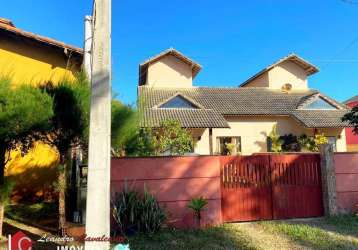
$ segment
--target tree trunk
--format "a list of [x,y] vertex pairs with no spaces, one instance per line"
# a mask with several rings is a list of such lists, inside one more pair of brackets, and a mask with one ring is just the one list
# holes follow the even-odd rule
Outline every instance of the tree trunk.
[[66,196],[65,198],[66,186],[66,173],[65,169],[66,165],[65,157],[61,156],[60,164],[60,168],[58,176],[59,196],[59,201],[58,199],[59,207],[59,232],[63,237],[66,233],[66,207],[65,202]]
[[3,196],[4,178],[5,161],[6,161],[5,157],[6,151],[6,147],[4,142],[0,142],[0,190],[1,194],[0,201],[0,236],[2,236],[3,230],[4,212],[4,198],[6,198],[1,196]]
[[0,206],[0,224],[1,222],[0,229],[0,236],[4,235],[3,234],[3,229],[4,213],[5,207],[3,203],[1,203]]

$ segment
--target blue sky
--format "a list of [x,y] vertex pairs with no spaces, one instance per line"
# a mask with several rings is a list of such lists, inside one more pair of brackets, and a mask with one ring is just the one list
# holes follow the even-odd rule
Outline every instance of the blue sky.
[[[320,72],[310,77],[309,84],[311,88],[318,89],[341,102],[358,93],[358,0],[252,0],[248,1],[180,0],[165,1],[161,0],[144,1],[122,0],[113,0],[112,54],[113,58],[113,91],[118,94],[118,98],[127,103],[135,102],[138,77],[138,64],[148,58],[170,47],[174,47],[201,64],[203,68],[193,83],[199,86],[236,86],[269,64],[292,52],[296,53],[320,68]],[[0,16],[12,19],[16,26],[32,32],[51,37],[81,47],[83,39],[83,17],[92,11],[92,0],[63,0],[59,1],[39,0],[12,0],[3,2],[0,11]]]

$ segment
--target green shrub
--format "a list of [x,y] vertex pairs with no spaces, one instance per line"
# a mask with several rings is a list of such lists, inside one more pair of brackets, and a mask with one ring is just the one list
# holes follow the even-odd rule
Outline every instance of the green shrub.
[[140,231],[142,232],[153,233],[158,232],[166,218],[166,214],[165,213],[153,195],[151,194],[145,189],[144,194],[142,198],[139,203],[139,207],[138,218],[139,222],[138,226]]
[[142,195],[138,192],[134,190],[130,190],[126,184],[124,188],[121,192],[115,194],[112,203],[113,208],[112,210],[112,214],[117,225],[117,230],[114,230],[121,235],[125,235],[132,234],[136,232],[140,232],[153,234],[159,230],[163,224],[166,219],[166,215],[164,211],[160,206],[157,200],[144,188],[144,194]]
[[328,140],[326,136],[322,133],[323,134],[317,134],[314,136],[308,136],[304,134],[298,137],[298,141],[302,148],[309,151],[314,152],[318,152],[319,150],[320,145],[327,144],[328,142]]
[[296,136],[292,134],[286,134],[282,136],[279,136],[283,143],[282,144],[282,151],[285,152],[300,152],[301,150],[301,145],[299,144],[297,136]]

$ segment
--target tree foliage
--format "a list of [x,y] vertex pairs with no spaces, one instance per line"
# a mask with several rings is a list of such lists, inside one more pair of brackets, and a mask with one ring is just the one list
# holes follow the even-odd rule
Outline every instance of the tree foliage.
[[112,150],[112,155],[117,157],[126,155],[129,156],[147,156],[168,154],[173,155],[182,155],[192,150],[193,146],[193,142],[191,134],[185,129],[181,128],[179,121],[173,120],[167,120],[163,122],[159,128],[154,129],[141,127],[140,122],[141,115],[139,111],[130,105],[125,105],[117,100],[112,100],[112,132],[111,136]]
[[90,90],[89,83],[83,73],[79,73],[75,79],[76,80],[64,80],[56,85],[50,82],[45,85],[44,89],[53,99],[53,109],[54,115],[51,120],[50,125],[50,133],[46,133],[45,141],[50,144],[56,147],[62,157],[64,156],[72,146],[81,145],[87,145],[89,127]]
[[21,150],[22,154],[24,154],[32,147],[34,142],[39,138],[39,134],[49,129],[49,120],[53,115],[53,108],[52,98],[41,90],[25,84],[15,87],[11,85],[11,79],[2,78],[0,81],[0,193],[0,235],[2,235],[2,230],[4,207],[12,189],[13,184],[10,184],[4,180],[4,169],[7,163],[10,159],[10,151],[16,149]]
[[285,152],[297,152],[301,151],[301,145],[299,144],[297,136],[296,136],[292,134],[286,134],[282,136],[280,136],[280,137],[283,143],[282,144],[282,151]]
[[59,197],[59,230],[61,234],[65,234],[65,228],[66,218],[65,211],[66,175],[66,161],[68,160],[67,156],[71,148],[78,146],[87,147],[89,127],[90,90],[89,83],[84,73],[79,73],[73,81],[65,79],[57,84],[47,83],[43,88],[53,99],[53,110],[54,114],[50,122],[50,131],[42,134],[42,140],[48,144],[54,146],[58,150],[60,157],[60,162],[58,175]]
[[111,139],[112,155],[117,157],[124,155],[131,143],[136,140],[137,135],[136,134],[139,128],[138,123],[138,114],[136,110],[132,106],[123,104],[119,101],[114,99],[111,104]]
[[350,112],[349,112],[343,116],[342,121],[347,121],[353,128],[354,133],[358,135],[358,106],[354,107],[353,107]]
[[316,134],[315,136],[311,137],[304,134],[298,137],[298,141],[302,149],[304,149],[313,152],[318,152],[319,150],[320,145],[327,144],[328,142],[328,140],[326,136],[322,133],[323,134]]
[[[25,84],[17,87],[11,86],[11,79],[0,79],[0,170],[3,171],[5,166],[8,161],[10,160],[9,155],[10,150],[20,149],[24,155],[32,146],[33,142],[38,139],[38,133],[44,131],[50,130],[49,121],[53,114],[53,109],[52,98],[39,89]],[[3,173],[2,171],[0,183],[3,183]],[[7,151],[9,153],[5,155]]]
[[129,156],[148,156],[155,155],[155,141],[153,135],[152,130],[147,128],[140,128],[140,115],[137,109],[131,105],[127,105],[123,104],[119,101],[114,99],[111,105],[112,109],[111,134],[111,146],[112,156],[118,157],[126,155]]
[[125,105],[116,100],[112,100],[112,132],[111,136],[112,148],[112,156],[121,156],[125,155],[130,156],[138,156],[169,155],[182,155],[188,152],[191,152],[193,148],[193,140],[191,134],[185,129],[180,127],[180,122],[175,120],[167,120],[161,123],[159,128],[151,128],[143,126],[142,121],[147,100],[146,100],[145,96],[140,96],[138,99],[136,108],[130,105]]
[[155,134],[151,128],[138,128],[135,133],[134,136],[133,140],[129,141],[128,142],[126,146],[126,154],[130,156],[152,156],[157,155],[157,151],[156,147],[157,145],[157,141],[155,135]]
[[161,125],[155,133],[157,154],[161,154],[178,155],[182,155],[186,153],[191,152],[194,146],[193,140],[191,135],[186,129],[182,128],[179,121],[175,120],[165,120]]

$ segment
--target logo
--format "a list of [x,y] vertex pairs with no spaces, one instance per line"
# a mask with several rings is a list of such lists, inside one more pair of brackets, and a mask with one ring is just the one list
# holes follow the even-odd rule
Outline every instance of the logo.
[[8,239],[9,241],[9,250],[32,250],[32,240],[26,235],[23,232],[19,231],[18,232],[11,236],[10,234]]
[[116,245],[113,249],[114,250],[130,250],[129,245],[130,244],[120,244]]

